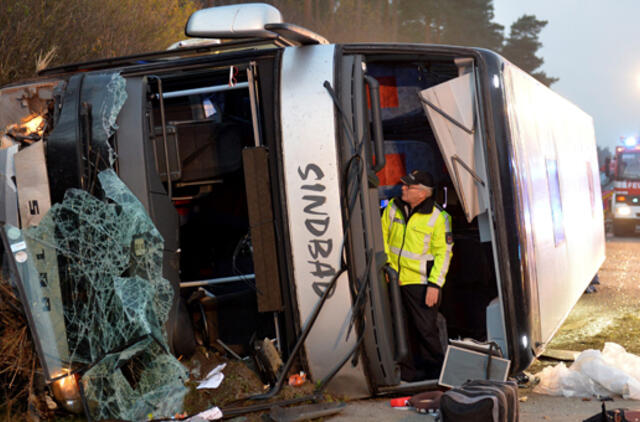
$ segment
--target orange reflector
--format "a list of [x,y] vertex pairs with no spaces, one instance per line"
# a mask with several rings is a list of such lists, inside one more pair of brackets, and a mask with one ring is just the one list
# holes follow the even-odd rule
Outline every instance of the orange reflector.
[[616,195],[616,202],[626,202],[626,196],[622,195],[618,195],[617,197]]

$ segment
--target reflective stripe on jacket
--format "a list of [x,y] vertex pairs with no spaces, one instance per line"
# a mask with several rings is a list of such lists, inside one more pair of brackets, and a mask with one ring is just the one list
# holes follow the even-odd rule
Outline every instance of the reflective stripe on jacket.
[[399,274],[400,285],[433,283],[439,287],[444,285],[452,254],[451,224],[449,214],[434,204],[430,213],[423,213],[419,206],[408,218],[402,207],[402,202],[395,197],[384,210],[381,221],[387,261]]

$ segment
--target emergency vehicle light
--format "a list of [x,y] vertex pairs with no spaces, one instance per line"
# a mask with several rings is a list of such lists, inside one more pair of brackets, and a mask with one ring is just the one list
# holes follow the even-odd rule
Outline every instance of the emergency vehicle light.
[[626,196],[622,195],[617,195],[616,198],[616,202],[626,202]]
[[619,146],[617,147],[616,148],[616,152],[621,152],[625,149],[623,147]]
[[625,146],[630,147],[635,146],[637,142],[636,138],[631,136],[631,137],[626,138],[624,142]]

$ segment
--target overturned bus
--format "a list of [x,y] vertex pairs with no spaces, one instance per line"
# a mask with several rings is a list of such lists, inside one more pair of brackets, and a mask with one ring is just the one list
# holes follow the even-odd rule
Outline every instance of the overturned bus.
[[[69,187],[92,191],[98,171],[111,167],[141,203],[164,239],[162,272],[177,293],[166,326],[174,353],[186,353],[195,338],[209,346],[224,345],[238,352],[254,338],[273,338],[285,358],[294,353],[315,381],[332,376],[329,387],[357,398],[402,389],[399,365],[408,348],[396,286],[387,282],[380,216],[383,205],[399,192],[400,177],[415,169],[429,170],[438,184],[436,199],[452,217],[454,248],[440,311],[446,319],[448,338],[495,344],[510,376],[525,369],[544,349],[604,261],[604,235],[594,131],[591,117],[498,55],[485,49],[423,44],[331,44],[313,32],[284,22],[272,6],[254,4],[205,9],[194,13],[186,27],[187,36],[227,39],[223,42],[51,68],[42,71],[37,80],[13,84],[0,90],[0,128],[15,127],[37,115],[39,131],[4,132],[0,169],[4,174],[2,219],[6,226],[25,227],[51,204],[60,203]],[[13,261],[29,260],[7,237],[4,229],[6,255]],[[11,157],[38,146],[40,151],[14,169]],[[97,137],[95,127],[111,119],[115,130]],[[105,114],[105,97],[112,103]],[[294,347],[303,334],[302,348]]]

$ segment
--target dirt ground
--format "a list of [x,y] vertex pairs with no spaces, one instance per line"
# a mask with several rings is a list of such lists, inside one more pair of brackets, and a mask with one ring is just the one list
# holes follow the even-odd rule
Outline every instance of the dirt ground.
[[640,237],[622,238],[610,237],[606,245],[606,259],[599,273],[601,283],[595,294],[587,294],[582,297],[548,347],[558,349],[581,350],[592,348],[601,349],[605,342],[612,341],[624,346],[629,353],[640,354],[640,287]]

